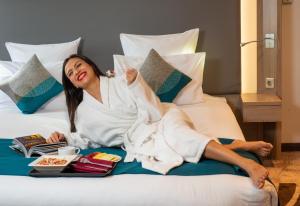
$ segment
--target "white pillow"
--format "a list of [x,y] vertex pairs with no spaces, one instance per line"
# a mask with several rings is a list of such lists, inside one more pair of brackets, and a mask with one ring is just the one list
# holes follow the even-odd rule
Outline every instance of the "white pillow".
[[20,69],[25,63],[16,62],[6,61],[0,61],[0,76],[7,76],[12,75]]
[[[191,78],[193,79],[189,84],[184,87],[174,100],[173,103],[178,105],[195,104],[203,101],[203,93],[202,88],[203,74],[206,52],[199,52],[201,53],[179,55],[163,56],[164,60]],[[114,67],[116,76],[122,75],[127,68],[134,68],[139,70],[143,63],[146,57],[132,57],[120,55],[113,55],[114,61]]]
[[62,73],[63,61],[59,62],[51,62],[42,64],[44,65],[44,66],[47,70],[58,82],[62,84]]
[[67,108],[66,99],[64,91],[63,90],[60,94],[54,97],[42,106],[38,111],[39,112],[45,111],[49,112],[64,111],[68,111]]
[[[0,90],[0,111],[9,109],[14,108],[12,109],[18,110],[17,106],[16,105],[9,97],[9,96]],[[7,80],[8,79],[12,76],[12,73],[0,64],[0,83]],[[3,63],[3,61],[0,61],[0,63]]]
[[[7,80],[8,79],[16,72],[18,68],[14,63],[7,61],[0,61],[0,83]],[[17,109],[16,105],[5,93],[0,90],[0,110],[4,110],[9,108],[13,108]]]
[[72,54],[78,53],[77,52],[81,38],[79,38],[71,42],[54,44],[45,44],[37,45],[23,44],[8,42],[5,43],[5,45],[13,62],[26,62],[35,54],[36,54],[42,63],[63,61]]
[[19,111],[18,107],[16,105],[5,93],[0,90],[0,111],[9,110]]
[[155,49],[160,55],[169,55],[184,54],[195,53],[196,48],[198,39],[199,31],[199,27],[182,33],[163,35],[143,35],[127,34],[121,33],[120,38],[124,54],[124,55],[129,56],[137,56],[146,57],[151,49]]

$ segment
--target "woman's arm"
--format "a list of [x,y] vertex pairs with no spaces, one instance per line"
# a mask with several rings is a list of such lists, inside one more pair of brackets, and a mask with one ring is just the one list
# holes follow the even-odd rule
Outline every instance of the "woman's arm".
[[127,69],[125,72],[126,79],[127,81],[127,85],[130,85],[135,81],[138,74],[137,70],[135,69]]
[[147,117],[147,121],[152,122],[159,121],[162,117],[164,113],[164,108],[162,104],[157,96],[145,81],[141,75],[134,69],[129,69],[125,72],[128,88],[134,99],[140,112],[146,115]]
[[65,135],[62,133],[55,131],[46,139],[46,142],[50,144],[52,143],[56,143],[60,142],[65,141],[69,144],[68,145],[79,147],[79,148],[84,149],[88,148],[89,144],[92,148],[94,145],[90,145],[89,139],[88,138],[84,138],[82,137],[76,132],[69,133],[68,135]]

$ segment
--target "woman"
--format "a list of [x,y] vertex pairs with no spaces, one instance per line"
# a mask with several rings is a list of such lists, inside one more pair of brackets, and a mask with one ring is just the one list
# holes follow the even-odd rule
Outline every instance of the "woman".
[[247,142],[236,140],[228,145],[220,145],[216,139],[199,133],[193,128],[193,124],[187,116],[173,104],[161,103],[158,98],[135,69],[128,69],[123,77],[108,78],[104,76],[94,63],[86,57],[72,54],[63,64],[63,84],[67,103],[71,132],[68,136],[58,132],[53,132],[46,142],[52,143],[67,140],[69,144],[83,148],[105,146],[124,146],[127,153],[124,161],[130,162],[135,159],[141,162],[143,167],[164,174],[173,168],[180,165],[185,161],[197,163],[202,156],[232,164],[237,165],[247,172],[256,187],[262,188],[269,172],[262,166],[233,152],[232,149],[241,149],[254,152],[261,156],[267,156],[272,149],[272,145],[263,141]]

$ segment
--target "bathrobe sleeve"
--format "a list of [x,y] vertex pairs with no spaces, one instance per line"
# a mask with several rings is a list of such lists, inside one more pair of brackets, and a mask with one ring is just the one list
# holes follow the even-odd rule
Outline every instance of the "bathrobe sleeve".
[[135,101],[139,111],[143,115],[145,115],[146,120],[149,123],[155,122],[160,120],[164,114],[165,111],[164,106],[160,101],[160,100],[157,96],[145,81],[138,71],[137,77],[134,82],[127,86],[134,100]]
[[88,138],[84,138],[77,132],[73,132],[71,133],[70,133],[66,135],[65,136],[65,137],[67,141],[68,145],[78,147],[82,149],[87,149],[89,145],[89,140]]
[[101,145],[94,142],[90,141],[90,138],[88,138],[83,135],[82,135],[78,132],[71,132],[64,136],[67,141],[68,145],[80,148],[81,149],[86,149],[90,147],[91,148],[97,148],[101,147]]

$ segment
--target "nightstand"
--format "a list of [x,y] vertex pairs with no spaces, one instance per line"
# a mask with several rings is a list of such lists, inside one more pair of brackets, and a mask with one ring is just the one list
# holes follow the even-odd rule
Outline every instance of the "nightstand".
[[258,122],[260,126],[259,135],[262,137],[264,133],[264,129],[263,128],[264,122],[273,122],[276,124],[275,129],[275,133],[273,141],[274,149],[274,158],[279,160],[281,151],[281,100],[278,96],[271,94],[244,93],[246,94],[241,94],[242,103],[242,107],[243,121],[246,122]]

